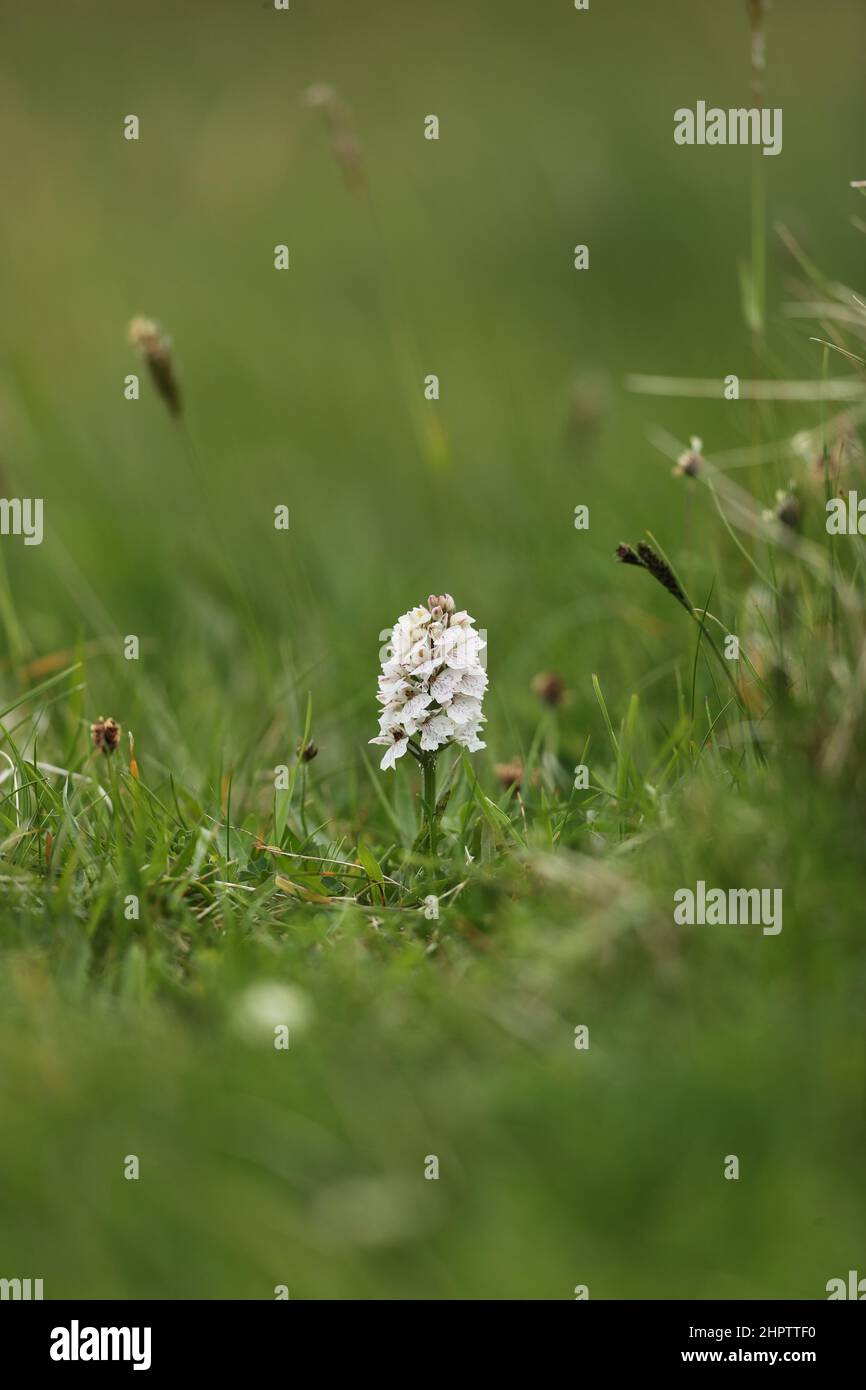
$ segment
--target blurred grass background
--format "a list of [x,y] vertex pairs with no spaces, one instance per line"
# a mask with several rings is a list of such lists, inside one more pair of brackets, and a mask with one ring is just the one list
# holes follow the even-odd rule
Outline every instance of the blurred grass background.
[[[5,630],[8,662],[87,644],[87,717],[110,711],[135,730],[139,761],[212,791],[266,723],[290,754],[305,693],[312,692],[319,776],[340,800],[374,728],[378,633],[430,590],[449,589],[489,633],[488,745],[478,770],[525,751],[535,726],[534,672],[560,670],[571,688],[560,737],[573,762],[599,724],[590,671],[617,707],[638,687],[651,717],[669,718],[682,616],[611,563],[614,545],[651,527],[701,597],[723,568],[732,586],[745,574],[722,529],[645,439],[650,422],[720,449],[753,442],[756,412],[747,404],[645,399],[623,390],[626,372],[749,377],[754,363],[738,295],[737,261],[749,255],[750,152],[675,147],[672,111],[693,104],[749,105],[746,4],[570,4],[294,2],[286,15],[263,3],[5,3],[0,16],[0,465],[4,495],[45,497],[45,544],[1,543],[21,633]],[[238,932],[201,953],[195,987],[176,1013],[135,994],[124,1002],[92,992],[75,923],[57,924],[39,953],[7,917],[0,1193],[4,1276],[44,1276],[47,1296],[268,1297],[278,1281],[299,1297],[564,1297],[584,1281],[594,1297],[814,1297],[862,1257],[862,949],[854,927],[864,887],[855,807],[804,783],[800,767],[755,792],[749,811],[709,785],[684,805],[677,831],[597,882],[552,881],[530,899],[479,889],[467,914],[496,944],[458,951],[440,971],[412,941],[396,953],[348,930],[326,948],[315,916],[277,946]],[[790,2],[769,13],[768,104],[784,108],[784,152],[764,162],[770,208],[835,279],[857,285],[863,257],[849,180],[863,176],[863,5]],[[692,938],[686,965],[669,926],[672,889],[716,873],[739,883],[785,883],[786,927],[779,939]],[[262,975],[300,982],[315,1015],[286,1058],[240,1045],[230,1025],[236,992]],[[186,407],[184,430],[173,428],[124,336],[133,314],[154,315],[171,335]],[[768,364],[795,378],[819,373],[818,349],[779,312],[790,261],[770,233]],[[314,82],[330,83],[349,108],[363,152],[366,194],[347,189],[320,118],[302,99]],[[814,407],[763,410],[762,438],[816,423]],[[142,661],[124,663],[117,633],[141,636]],[[766,502],[788,474],[773,464],[757,480]],[[122,1155],[142,1154],[142,1182],[123,1182]],[[739,1152],[744,1179],[722,1182],[722,1158]],[[440,1183],[419,1181],[426,1153],[440,1155]],[[123,400],[123,377],[141,371],[142,400]],[[573,1051],[573,1026],[591,1025],[591,1051]],[[275,504],[291,507],[290,533],[273,531]],[[423,377],[440,375],[441,402],[423,400]],[[274,244],[290,246],[291,270],[273,271]],[[590,245],[590,272],[572,269],[577,242]],[[590,505],[589,533],[573,530],[575,504]],[[142,121],[137,144],[121,138],[127,113]],[[440,116],[440,141],[422,139],[426,114]]]

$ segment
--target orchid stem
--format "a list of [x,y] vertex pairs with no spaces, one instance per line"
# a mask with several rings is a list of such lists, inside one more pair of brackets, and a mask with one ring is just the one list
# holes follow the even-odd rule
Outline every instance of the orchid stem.
[[429,834],[429,851],[432,858],[436,856],[436,760],[435,755],[429,755],[423,759],[423,798],[428,822]]

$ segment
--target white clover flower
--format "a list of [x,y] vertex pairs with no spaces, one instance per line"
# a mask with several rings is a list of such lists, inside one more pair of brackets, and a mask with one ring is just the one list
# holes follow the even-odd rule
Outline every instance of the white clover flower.
[[369,742],[387,746],[380,768],[390,769],[415,739],[421,752],[432,753],[452,742],[473,752],[486,746],[478,736],[483,721],[482,702],[488,679],[479,657],[486,644],[473,626],[474,620],[464,611],[457,612],[451,595],[430,595],[425,606],[414,607],[399,618],[393,629],[387,658],[383,663],[377,698],[383,707],[379,720],[380,734]]

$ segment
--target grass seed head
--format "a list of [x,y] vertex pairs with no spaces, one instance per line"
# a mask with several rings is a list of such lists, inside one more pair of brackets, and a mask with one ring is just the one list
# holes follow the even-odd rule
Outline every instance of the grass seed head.
[[320,113],[330,138],[333,153],[347,185],[353,192],[362,193],[366,185],[363,151],[355,129],[350,110],[340,98],[334,87],[326,83],[314,83],[303,93],[303,101],[306,106]]
[[643,562],[638,556],[632,547],[626,543],[620,543],[617,547],[615,552],[617,560],[625,564],[643,567]]
[[121,729],[117,721],[110,717],[103,716],[91,725],[91,735],[93,744],[96,750],[110,755],[118,749]]
[[138,315],[130,323],[128,333],[129,343],[143,354],[155,386],[173,417],[179,417],[182,409],[180,392],[174,370],[169,341],[154,321]]
[[627,542],[617,545],[616,558],[622,563],[644,568],[679,602],[691,613],[693,608],[669,566],[646,542],[639,542],[636,552]]
[[692,477],[696,477],[706,465],[702,453],[702,440],[696,436],[690,438],[689,448],[681,453],[672,471],[675,475]]
[[802,509],[800,500],[793,488],[776,490],[774,507],[764,514],[766,519],[775,519],[791,530],[798,530],[802,517]]
[[535,694],[541,702],[553,708],[561,706],[564,700],[566,692],[566,683],[562,677],[552,672],[543,672],[538,674],[533,678],[532,687]]
[[667,591],[691,613],[692,607],[669,565],[645,542],[639,542],[637,549],[640,562]]

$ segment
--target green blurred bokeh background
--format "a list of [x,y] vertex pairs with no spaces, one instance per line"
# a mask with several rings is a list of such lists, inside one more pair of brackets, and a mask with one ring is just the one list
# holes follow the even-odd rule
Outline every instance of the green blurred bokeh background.
[[[87,605],[56,561],[61,545],[122,631],[140,634],[160,675],[177,685],[176,644],[198,630],[214,659],[236,636],[222,631],[209,597],[223,580],[217,552],[229,546],[269,641],[299,636],[328,708],[371,668],[376,634],[431,587],[451,590],[491,633],[490,666],[523,691],[533,670],[559,664],[618,678],[617,651],[631,663],[635,633],[611,643],[611,547],[649,525],[681,561],[706,554],[707,537],[693,546],[688,499],[644,434],[650,421],[719,449],[751,440],[748,404],[648,400],[621,389],[625,372],[749,376],[753,364],[740,306],[737,261],[749,256],[750,150],[675,147],[672,111],[683,104],[749,104],[748,33],[744,2],[596,5],[582,14],[565,2],[365,6],[298,0],[284,14],[263,3],[16,5],[2,11],[0,292],[2,296],[2,464],[10,493],[46,497],[47,539],[41,550],[4,547],[15,583],[28,594],[27,626],[38,651],[65,644]],[[855,284],[863,246],[849,180],[862,174],[862,5],[837,3],[820,14],[807,2],[778,4],[769,16],[768,101],[784,109],[784,152],[764,160],[770,220],[784,222],[834,278]],[[133,313],[155,316],[173,339],[192,445],[170,427],[145,378],[140,403],[123,400],[123,376],[142,367],[124,340]],[[320,118],[302,102],[313,82],[330,83],[350,109],[366,166],[367,198],[347,191]],[[770,336],[779,366],[796,377],[817,374],[820,351],[780,317],[783,272],[791,265],[770,233]],[[584,501],[592,509],[589,535],[574,533],[573,507]],[[273,531],[275,504],[291,507],[291,535]],[[434,111],[442,122],[439,142],[423,140],[423,117]],[[590,245],[590,272],[573,270],[573,245]],[[441,402],[423,400],[423,378],[440,375]],[[291,270],[273,270],[274,244],[290,246]],[[141,119],[138,143],[121,138],[126,113]],[[206,497],[189,469],[188,447],[196,449]],[[97,627],[104,617],[92,603],[83,621]],[[109,704],[119,674],[104,670]],[[771,425],[797,426],[791,409]],[[606,404],[597,431],[585,420]]]

